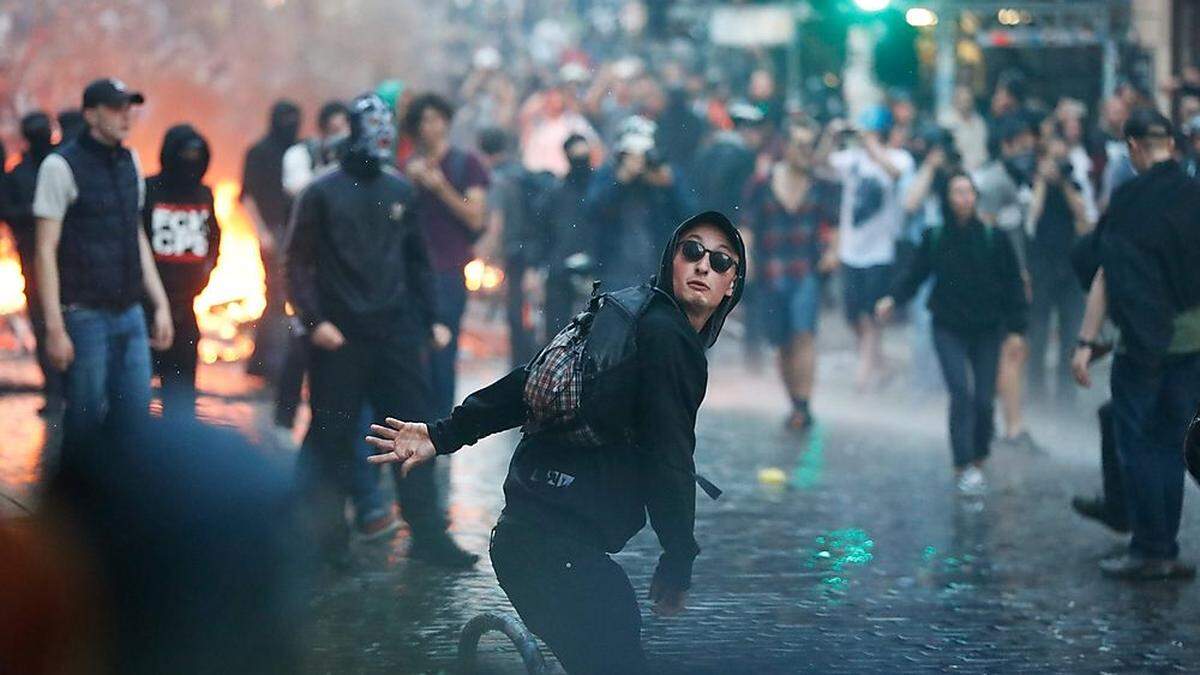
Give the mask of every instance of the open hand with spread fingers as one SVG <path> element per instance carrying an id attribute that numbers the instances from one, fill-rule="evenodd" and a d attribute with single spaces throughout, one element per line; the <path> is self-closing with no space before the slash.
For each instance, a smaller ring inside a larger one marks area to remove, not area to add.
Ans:
<path id="1" fill-rule="evenodd" d="M 401 463 L 401 475 L 406 477 L 413 468 L 436 457 L 436 450 L 430 438 L 427 425 L 423 423 L 406 422 L 390 417 L 385 419 L 387 426 L 372 424 L 370 430 L 372 435 L 365 437 L 368 443 L 383 453 L 367 457 L 371 464 Z"/>

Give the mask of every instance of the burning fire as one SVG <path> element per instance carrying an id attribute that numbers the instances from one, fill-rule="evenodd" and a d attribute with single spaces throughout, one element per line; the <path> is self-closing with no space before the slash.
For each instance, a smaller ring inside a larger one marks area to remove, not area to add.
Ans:
<path id="1" fill-rule="evenodd" d="M 257 238 L 253 225 L 238 203 L 240 185 L 234 180 L 220 180 L 214 188 L 215 212 L 223 232 L 218 259 L 207 286 L 196 299 L 193 306 L 202 335 L 198 350 L 203 363 L 240 360 L 249 356 L 255 346 L 248 326 L 261 316 L 265 308 L 265 285 Z M 12 240 L 0 237 L 0 315 L 12 314 L 23 310 L 26 302 L 24 294 L 25 283 Z M 467 289 L 472 292 L 491 292 L 504 282 L 504 271 L 476 258 L 464 268 L 464 278 Z"/>
<path id="2" fill-rule="evenodd" d="M 214 190 L 215 214 L 222 229 L 222 236 L 217 263 L 206 287 L 193 304 L 202 336 L 199 346 L 200 357 L 203 362 L 234 361 L 247 357 L 253 350 L 253 339 L 243 327 L 261 316 L 265 308 L 264 274 L 253 224 L 237 202 L 241 187 L 236 181 L 224 180 L 217 183 Z"/>

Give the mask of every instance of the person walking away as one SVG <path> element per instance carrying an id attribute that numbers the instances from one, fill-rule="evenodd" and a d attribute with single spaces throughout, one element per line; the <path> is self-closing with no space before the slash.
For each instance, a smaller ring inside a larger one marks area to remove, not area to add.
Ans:
<path id="1" fill-rule="evenodd" d="M 1111 372 L 1114 426 L 1124 482 L 1132 535 L 1127 552 L 1099 563 L 1104 576 L 1132 580 L 1193 578 L 1196 568 L 1179 560 L 1178 532 L 1183 500 L 1184 463 L 1180 452 L 1191 416 L 1200 402 L 1200 279 L 1194 269 L 1200 254 L 1200 225 L 1197 221 L 1200 187 L 1185 175 L 1174 155 L 1173 127 L 1167 119 L 1152 109 L 1140 109 L 1132 112 L 1124 128 L 1129 157 L 1140 174 L 1114 191 L 1109 207 L 1097 228 L 1100 270 L 1089 293 L 1089 304 L 1101 302 L 1122 334 Z M 1076 360 L 1089 361 L 1095 335 L 1082 335 Z"/>
<path id="2" fill-rule="evenodd" d="M 438 322 L 450 328 L 451 340 L 447 346 L 436 351 L 432 358 L 433 415 L 447 415 L 455 401 L 457 359 L 460 327 L 467 301 L 464 268 L 474 257 L 473 246 L 485 232 L 486 197 L 490 179 L 480 160 L 467 150 L 451 146 L 447 140 L 448 127 L 453 117 L 453 108 L 446 100 L 434 93 L 414 97 L 405 114 L 403 128 L 416 142 L 416 154 L 403 169 L 418 189 L 416 212 L 428 242 L 432 259 L 437 300 Z"/>
<path id="3" fill-rule="evenodd" d="M 89 433 L 107 421 L 119 424 L 147 415 L 151 375 L 150 348 L 165 350 L 173 343 L 173 325 L 169 306 L 140 217 L 146 192 L 137 155 L 123 144 L 132 127 L 132 106 L 144 103 L 144 97 L 111 77 L 92 81 L 83 92 L 82 107 L 88 130 L 45 157 L 38 171 L 33 210 L 36 221 L 36 271 L 46 327 L 47 355 L 52 367 L 64 373 L 64 443 L 79 435 Z M 150 336 L 141 303 L 144 294 L 153 308 Z"/>
<path id="4" fill-rule="evenodd" d="M 444 347 L 450 340 L 449 330 L 436 322 L 436 301 L 428 247 L 417 210 L 420 206 L 416 188 L 390 166 L 395 135 L 391 111 L 377 95 L 365 93 L 352 103 L 350 144 L 338 167 L 319 178 L 300 194 L 285 247 L 289 296 L 313 344 L 310 380 L 312 420 L 298 460 L 298 481 L 312 516 L 313 533 L 326 561 L 336 567 L 345 565 L 349 535 L 342 515 L 354 458 L 355 426 L 368 403 L 375 412 L 398 411 L 414 419 L 431 419 L 430 346 Z M 412 529 L 413 543 L 409 556 L 447 567 L 470 567 L 478 557 L 459 548 L 447 534 L 448 521 L 440 501 L 432 463 L 402 478 L 397 476 L 396 487 L 404 518 Z"/>
<path id="5" fill-rule="evenodd" d="M 881 321 L 888 321 L 895 307 L 910 300 L 924 280 L 932 275 L 935 280 L 928 304 L 933 317 L 934 343 L 950 397 L 949 430 L 958 490 L 965 495 L 980 495 L 986 491 L 986 481 L 982 470 L 989 453 L 992 436 L 994 390 L 1001 348 L 1006 335 L 1022 332 L 1026 327 L 1028 308 L 1015 252 L 1009 240 L 983 224 L 975 209 L 977 193 L 969 175 L 959 172 L 949 177 L 943 197 L 948 224 L 927 231 L 910 264 L 898 277 L 890 293 L 877 303 L 876 313 Z"/>
<path id="6" fill-rule="evenodd" d="M 44 112 L 38 111 L 25 115 L 19 123 L 26 146 L 20 162 L 4 179 L 4 218 L 13 234 L 25 284 L 26 306 L 33 332 L 38 366 L 43 376 L 44 404 L 40 411 L 43 415 L 61 412 L 63 404 L 62 373 L 51 365 L 47 353 L 46 326 L 36 270 L 36 220 L 33 211 L 38 172 L 43 161 L 54 148 L 50 116 Z"/>
<path id="7" fill-rule="evenodd" d="M 389 418 L 386 426 L 373 426 L 370 441 L 383 452 L 372 461 L 399 464 L 404 472 L 417 471 L 438 454 L 452 453 L 493 433 L 524 425 L 524 434 L 514 453 L 504 487 L 506 503 L 492 536 L 491 557 L 498 582 L 529 629 L 544 640 L 569 673 L 650 673 L 640 642 L 641 619 L 635 592 L 624 570 L 608 555 L 619 551 L 649 521 L 663 547 L 648 593 L 656 615 L 671 616 L 683 611 L 698 547 L 695 537 L 695 421 L 708 381 L 705 351 L 713 345 L 727 316 L 739 300 L 745 277 L 745 250 L 737 230 L 724 215 L 708 211 L 687 219 L 668 240 L 655 282 L 604 296 L 603 302 L 621 303 L 610 311 L 601 304 L 592 317 L 605 322 L 632 308 L 635 318 L 618 331 L 586 334 L 586 349 L 611 350 L 624 363 L 599 373 L 586 405 L 570 410 L 570 420 L 549 416 L 543 397 L 557 391 L 540 378 L 549 371 L 537 365 L 519 368 L 493 384 L 472 394 L 446 418 L 429 425 Z M 542 352 L 556 363 L 563 350 Z M 579 325 L 559 336 L 579 335 Z"/>
<path id="8" fill-rule="evenodd" d="M 200 332 L 193 306 L 196 298 L 202 292 L 217 261 L 221 236 L 211 189 L 202 182 L 211 160 L 208 141 L 190 124 L 172 126 L 165 134 L 160 155 L 160 173 L 147 179 L 143 223 L 171 310 L 174 338 L 171 349 L 154 354 L 153 367 L 161 382 L 164 415 L 194 416 L 196 376 Z"/>
<path id="9" fill-rule="evenodd" d="M 283 273 L 278 259 L 291 208 L 291 200 L 283 187 L 283 155 L 297 140 L 301 122 L 300 108 L 288 100 L 280 100 L 272 106 L 269 118 L 269 129 L 265 136 L 248 149 L 244 160 L 240 201 L 254 224 L 262 261 L 266 291 L 266 305 L 256 327 L 254 350 L 247 362 L 247 374 L 264 378 L 270 384 L 275 384 L 284 359 L 287 339 Z"/>
<path id="10" fill-rule="evenodd" d="M 783 160 L 774 164 L 768 176 L 751 182 L 743 215 L 742 231 L 747 234 L 747 244 L 757 262 L 753 270 L 765 295 L 768 336 L 779 350 L 779 371 L 793 407 L 785 426 L 793 430 L 808 430 L 814 422 L 810 407 L 816 371 L 815 335 L 819 318 L 822 278 L 837 268 L 837 230 L 839 186 L 814 176 L 812 161 L 817 132 L 809 127 L 800 126 L 791 128 Z"/>

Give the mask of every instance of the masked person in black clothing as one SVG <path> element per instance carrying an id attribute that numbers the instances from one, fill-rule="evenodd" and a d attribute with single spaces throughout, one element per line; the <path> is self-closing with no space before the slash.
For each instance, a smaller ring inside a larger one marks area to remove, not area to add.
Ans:
<path id="1" fill-rule="evenodd" d="M 57 116 L 57 121 L 60 131 L 60 137 L 59 144 L 61 145 L 75 138 L 86 129 L 87 123 L 81 111 L 76 108 L 68 108 L 60 111 Z"/>
<path id="2" fill-rule="evenodd" d="M 366 403 L 375 411 L 397 411 L 411 419 L 428 419 L 431 409 L 430 346 L 446 346 L 450 338 L 449 329 L 435 322 L 435 299 L 428 245 L 416 215 L 416 188 L 390 166 L 395 138 L 392 112 L 378 96 L 367 93 L 351 103 L 351 140 L 338 168 L 323 174 L 302 192 L 294 212 L 285 251 L 289 296 L 314 346 L 309 370 L 312 422 L 298 462 L 299 480 L 314 518 L 315 534 L 327 560 L 335 565 L 344 563 L 349 534 L 341 512 L 353 468 L 355 428 Z M 414 537 L 410 555 L 446 566 L 471 566 L 478 558 L 460 549 L 446 533 L 448 522 L 439 500 L 432 463 L 396 481 L 399 500 Z"/>
<path id="3" fill-rule="evenodd" d="M 695 499 L 694 474 L 695 420 L 708 383 L 705 350 L 713 345 L 726 318 L 741 297 L 745 276 L 745 248 L 735 227 L 719 212 L 704 212 L 685 221 L 668 240 L 654 285 L 626 289 L 605 298 L 642 297 L 631 332 L 636 347 L 627 367 L 602 371 L 580 415 L 611 430 L 596 447 L 572 432 L 536 425 L 534 416 L 540 380 L 536 365 L 518 368 L 499 381 L 471 395 L 446 418 L 431 425 L 388 419 L 388 427 L 373 426 L 370 441 L 385 452 L 371 461 L 401 463 L 404 471 L 416 470 L 438 454 L 449 454 L 490 434 L 525 424 L 525 434 L 515 450 L 504 486 L 506 503 L 492 537 L 491 556 L 498 580 L 528 628 L 544 640 L 570 673 L 633 673 L 647 670 L 640 642 L 640 616 L 634 592 L 624 571 L 607 555 L 621 550 L 649 519 L 664 549 L 648 593 L 657 614 L 671 616 L 682 610 L 698 548 L 694 536 Z M 613 347 L 593 330 L 587 344 L 600 355 Z M 595 326 L 601 326 L 604 306 L 596 311 Z M 620 342 L 631 336 L 618 330 Z"/>
<path id="4" fill-rule="evenodd" d="M 936 278 L 927 304 L 932 315 L 935 347 L 950 396 L 950 437 L 960 493 L 979 496 L 986 488 L 982 467 L 988 455 L 993 432 L 993 400 L 1002 344 L 1008 335 L 1023 332 L 1027 321 L 1027 304 L 1017 258 L 1010 240 L 982 223 L 976 214 L 976 190 L 968 174 L 960 172 L 949 176 L 943 195 L 943 209 L 948 225 L 927 229 L 911 260 L 893 286 L 891 293 L 878 301 L 875 314 L 882 321 L 888 321 L 896 304 L 907 303 L 930 274 Z"/>
<path id="5" fill-rule="evenodd" d="M 193 307 L 195 299 L 205 287 L 218 256 L 220 236 L 211 189 L 201 182 L 209 166 L 210 152 L 207 141 L 190 124 L 180 124 L 169 129 L 164 138 L 160 157 L 161 173 L 147 179 L 143 221 L 170 306 L 174 325 L 175 340 L 169 350 L 154 353 L 154 369 L 161 379 L 164 414 L 179 412 L 189 416 L 194 412 L 196 373 L 200 333 Z"/>
<path id="6" fill-rule="evenodd" d="M 25 283 L 26 304 L 36 343 L 37 360 L 44 377 L 45 410 L 53 410 L 62 405 L 62 374 L 50 366 L 46 353 L 45 336 L 45 323 L 38 292 L 37 275 L 33 272 L 36 255 L 36 224 L 32 209 L 36 187 L 38 168 L 53 148 L 51 122 L 47 114 L 39 111 L 24 116 L 19 125 L 27 146 L 21 161 L 4 179 L 4 217 L 13 233 Z"/>
<path id="7" fill-rule="evenodd" d="M 545 277 L 545 319 L 547 336 L 552 336 L 564 327 L 573 315 L 583 308 L 576 284 L 585 282 L 595 258 L 596 242 L 594 221 L 584 206 L 589 183 L 593 174 L 590 143 L 583 135 L 573 134 L 563 143 L 570 167 L 567 175 L 557 181 L 553 188 L 543 195 L 536 207 L 537 220 L 543 227 L 539 254 Z"/>
<path id="8" fill-rule="evenodd" d="M 266 290 L 266 305 L 256 331 L 254 351 L 248 362 L 247 370 L 250 374 L 265 377 L 271 381 L 275 380 L 285 358 L 287 327 L 284 309 L 284 278 L 280 268 L 278 248 L 282 244 L 292 204 L 283 184 L 283 156 L 297 140 L 301 122 L 300 107 L 289 101 L 279 101 L 271 107 L 269 132 L 246 152 L 243 171 L 241 201 L 255 225 L 264 270 Z"/>

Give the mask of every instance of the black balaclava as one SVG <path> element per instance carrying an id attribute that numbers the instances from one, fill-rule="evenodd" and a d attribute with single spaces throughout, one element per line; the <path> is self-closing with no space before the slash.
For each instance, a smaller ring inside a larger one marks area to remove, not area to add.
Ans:
<path id="1" fill-rule="evenodd" d="M 286 100 L 280 100 L 273 105 L 270 114 L 270 127 L 267 135 L 271 140 L 278 144 L 289 147 L 297 142 L 301 121 L 301 115 L 300 108 L 293 102 Z"/>
<path id="2" fill-rule="evenodd" d="M 706 211 L 689 218 L 678 226 L 664 250 L 659 273 L 653 282 L 656 287 L 674 298 L 673 273 L 675 254 L 680 238 L 689 230 L 704 223 L 715 226 L 725 234 L 733 245 L 739 263 L 736 267 L 736 276 L 733 295 L 723 299 L 700 332 L 700 338 L 707 349 L 715 344 L 726 318 L 741 299 L 746 281 L 746 248 L 738 230 L 724 214 L 716 211 Z"/>
<path id="3" fill-rule="evenodd" d="M 161 170 L 164 181 L 172 187 L 179 189 L 193 189 L 199 185 L 208 168 L 210 160 L 210 150 L 207 142 L 191 125 L 181 124 L 172 127 L 166 132 L 160 156 Z M 184 157 L 188 150 L 195 150 L 198 154 L 196 158 L 192 159 Z"/>
<path id="4" fill-rule="evenodd" d="M 393 114 L 385 102 L 375 93 L 366 93 L 354 99 L 350 107 L 350 121 L 351 131 L 346 151 L 341 161 L 343 168 L 351 174 L 362 176 L 371 176 L 379 173 L 383 167 L 393 160 L 396 136 Z"/>
<path id="5" fill-rule="evenodd" d="M 53 149 L 51 120 L 48 114 L 39 111 L 25 115 L 20 122 L 21 133 L 28 145 L 28 154 L 38 165 Z"/>
<path id="6" fill-rule="evenodd" d="M 570 155 L 570 148 L 580 142 L 587 142 L 586 138 L 578 134 L 571 134 L 564 143 L 564 151 L 567 157 L 569 169 L 566 178 L 567 182 L 578 184 L 583 184 L 590 180 L 593 171 L 590 154 L 590 144 L 588 154 L 577 157 Z"/>

